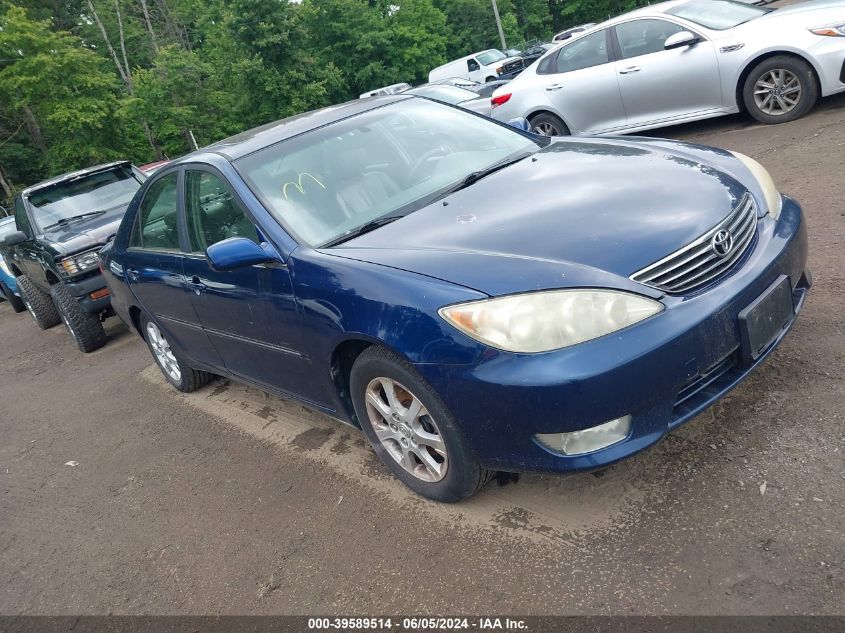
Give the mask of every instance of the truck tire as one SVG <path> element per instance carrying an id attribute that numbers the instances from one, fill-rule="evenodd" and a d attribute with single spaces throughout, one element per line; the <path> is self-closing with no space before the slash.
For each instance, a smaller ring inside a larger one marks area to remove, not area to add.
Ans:
<path id="1" fill-rule="evenodd" d="M 36 324 L 43 330 L 53 327 L 61 322 L 61 318 L 50 296 L 35 286 L 24 274 L 15 278 L 20 294 L 22 300 Z"/>
<path id="2" fill-rule="evenodd" d="M 82 353 L 90 353 L 104 346 L 107 341 L 107 336 L 98 315 L 85 312 L 80 305 L 63 284 L 55 284 L 51 290 L 51 296 L 60 317 L 72 339 Z"/>
<path id="3" fill-rule="evenodd" d="M 4 283 L 0 282 L 0 291 L 4 297 L 9 303 L 15 313 L 20 313 L 27 309 L 22 300 L 11 291 Z"/>

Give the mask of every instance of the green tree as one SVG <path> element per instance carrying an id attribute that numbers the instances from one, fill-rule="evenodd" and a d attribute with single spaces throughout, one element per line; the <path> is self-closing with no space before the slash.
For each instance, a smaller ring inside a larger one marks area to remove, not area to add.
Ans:
<path id="1" fill-rule="evenodd" d="M 12 5 L 0 18 L 0 59 L 4 60 L 0 69 L 0 99 L 9 115 L 21 121 L 26 127 L 31 144 L 39 151 L 42 164 L 47 171 L 52 172 L 71 169 L 120 156 L 122 152 L 120 138 L 115 136 L 115 111 L 117 107 L 117 84 L 101 57 L 81 45 L 79 39 L 63 31 L 53 32 L 48 21 L 30 19 L 24 9 Z"/>

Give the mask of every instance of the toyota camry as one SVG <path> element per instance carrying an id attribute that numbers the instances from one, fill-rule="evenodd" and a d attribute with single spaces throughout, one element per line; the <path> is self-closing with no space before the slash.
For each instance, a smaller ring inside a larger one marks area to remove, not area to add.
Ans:
<path id="1" fill-rule="evenodd" d="M 416 96 L 398 95 L 362 100 L 277 122 L 217 143 L 160 168 L 137 193 L 113 242 L 100 254 L 116 313 L 145 340 L 164 377 L 179 391 L 198 390 L 215 375 L 230 377 L 296 400 L 362 429 L 385 466 L 417 493 L 443 502 L 473 495 L 496 471 L 570 471 L 601 468 L 644 449 L 724 396 L 766 358 L 791 328 L 809 290 L 806 227 L 799 204 L 780 194 L 765 168 L 747 156 L 717 149 L 655 139 L 540 137 L 455 107 Z"/>

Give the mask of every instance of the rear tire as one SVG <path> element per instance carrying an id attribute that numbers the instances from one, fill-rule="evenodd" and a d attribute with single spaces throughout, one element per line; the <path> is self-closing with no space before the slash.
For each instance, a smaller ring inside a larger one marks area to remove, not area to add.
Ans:
<path id="1" fill-rule="evenodd" d="M 99 317 L 95 314 L 90 314 L 84 311 L 77 300 L 73 297 L 64 285 L 56 284 L 51 290 L 51 295 L 60 317 L 72 339 L 82 353 L 90 353 L 104 346 L 108 339 Z"/>
<path id="2" fill-rule="evenodd" d="M 22 300 L 33 319 L 40 329 L 45 330 L 57 325 L 61 322 L 61 318 L 49 294 L 48 294 L 37 288 L 26 276 L 22 275 L 16 278 L 16 282 Z"/>
<path id="3" fill-rule="evenodd" d="M 544 112 L 536 115 L 530 118 L 531 130 L 534 133 L 543 136 L 553 137 L 556 136 L 568 136 L 571 134 L 569 128 L 560 118 L 553 114 Z"/>
<path id="4" fill-rule="evenodd" d="M 0 282 L 0 291 L 9 303 L 15 313 L 20 313 L 26 310 L 26 307 L 22 300 L 11 291 L 4 283 Z"/>
<path id="5" fill-rule="evenodd" d="M 765 124 L 776 124 L 792 121 L 805 115 L 813 108 L 819 97 L 819 89 L 815 71 L 806 61 L 790 56 L 780 55 L 765 60 L 756 65 L 746 78 L 743 88 L 743 100 L 746 108 L 752 117 Z"/>
<path id="6" fill-rule="evenodd" d="M 489 82 L 496 81 L 496 79 L 498 78 L 490 76 L 492 77 L 487 77 L 485 80 L 485 82 Z"/>
<path id="7" fill-rule="evenodd" d="M 490 480 L 493 473 L 481 467 L 454 418 L 431 386 L 427 384 L 411 365 L 386 348 L 374 346 L 363 351 L 352 366 L 350 385 L 354 408 L 363 431 L 378 456 L 394 476 L 419 495 L 441 502 L 457 502 L 474 494 Z"/>
<path id="8" fill-rule="evenodd" d="M 142 313 L 141 318 L 141 333 L 157 365 L 168 382 L 180 392 L 189 393 L 197 390 L 209 383 L 214 376 L 209 372 L 193 369 L 176 351 L 172 349 L 163 332 Z"/>

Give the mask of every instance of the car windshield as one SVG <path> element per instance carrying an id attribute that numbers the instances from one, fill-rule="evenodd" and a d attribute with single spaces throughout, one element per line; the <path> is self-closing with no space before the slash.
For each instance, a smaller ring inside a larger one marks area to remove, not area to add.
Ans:
<path id="1" fill-rule="evenodd" d="M 478 97 L 477 93 L 460 87 L 448 85 L 426 85 L 410 90 L 409 93 L 433 99 L 445 103 L 455 105 Z"/>
<path id="2" fill-rule="evenodd" d="M 477 61 L 482 65 L 486 66 L 506 58 L 506 55 L 502 52 L 498 50 L 493 49 L 481 53 L 476 56 Z"/>
<path id="3" fill-rule="evenodd" d="M 688 20 L 706 28 L 717 30 L 726 30 L 760 17 L 774 10 L 761 8 L 732 0 L 691 0 L 691 1 L 668 9 L 666 13 Z"/>
<path id="4" fill-rule="evenodd" d="M 423 99 L 409 99 L 371 110 L 271 146 L 237 160 L 235 166 L 253 191 L 279 222 L 299 240 L 313 246 L 328 244 L 376 220 L 404 215 L 433 202 L 474 173 L 538 151 L 538 144 L 515 130 L 461 110 Z"/>
<path id="5" fill-rule="evenodd" d="M 78 177 L 36 190 L 27 197 L 33 211 L 34 219 L 39 228 L 43 230 L 73 218 L 100 212 L 105 212 L 128 204 L 141 185 L 141 181 L 130 166 L 126 165 Z"/>

